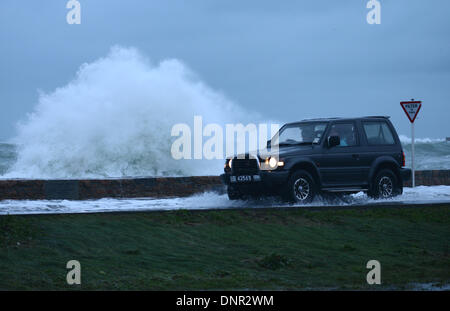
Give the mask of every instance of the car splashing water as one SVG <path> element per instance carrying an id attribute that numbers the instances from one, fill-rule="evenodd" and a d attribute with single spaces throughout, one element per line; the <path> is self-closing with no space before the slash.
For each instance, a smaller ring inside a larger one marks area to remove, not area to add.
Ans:
<path id="1" fill-rule="evenodd" d="M 450 186 L 421 186 L 414 188 L 404 188 L 404 194 L 391 199 L 377 200 L 369 199 L 363 192 L 352 195 L 317 197 L 312 203 L 300 206 L 286 203 L 277 198 L 264 198 L 256 200 L 245 200 L 229 201 L 227 195 L 210 192 L 183 198 L 153 199 L 151 198 L 117 199 L 108 198 L 96 200 L 73 201 L 65 200 L 31 200 L 27 201 L 17 200 L 8 200 L 0 201 L 0 214 L 42 214 L 65 213 L 123 212 L 128 211 L 151 211 L 174 210 L 197 210 L 243 208 L 268 208 L 272 207 L 293 208 L 336 207 L 358 205 L 365 205 L 390 204 L 400 206 L 421 203 L 450 203 Z"/>

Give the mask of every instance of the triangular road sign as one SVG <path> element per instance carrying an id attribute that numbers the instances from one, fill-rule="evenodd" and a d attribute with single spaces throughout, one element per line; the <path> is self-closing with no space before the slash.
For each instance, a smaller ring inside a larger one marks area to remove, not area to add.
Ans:
<path id="1" fill-rule="evenodd" d="M 400 103 L 403 109 L 411 123 L 413 123 L 414 122 L 421 107 L 421 101 L 406 101 Z"/>

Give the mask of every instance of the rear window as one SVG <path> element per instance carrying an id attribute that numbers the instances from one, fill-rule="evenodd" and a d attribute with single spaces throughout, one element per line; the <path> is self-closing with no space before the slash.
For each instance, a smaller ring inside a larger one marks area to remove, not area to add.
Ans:
<path id="1" fill-rule="evenodd" d="M 363 122 L 364 129 L 369 145 L 376 145 L 393 144 L 395 143 L 393 135 L 389 127 L 385 122 L 382 121 L 378 122 Z"/>

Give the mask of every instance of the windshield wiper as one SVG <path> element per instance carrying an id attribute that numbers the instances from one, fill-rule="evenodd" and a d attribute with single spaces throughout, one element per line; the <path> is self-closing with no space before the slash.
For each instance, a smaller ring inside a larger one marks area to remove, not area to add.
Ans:
<path id="1" fill-rule="evenodd" d="M 313 142 L 303 142 L 289 143 L 283 142 L 277 145 L 280 146 L 288 146 L 303 145 L 311 145 L 315 143 Z"/>
<path id="2" fill-rule="evenodd" d="M 297 144 L 295 143 L 288 143 L 285 142 L 281 143 L 273 145 L 274 146 L 278 145 L 279 146 L 291 146 Z"/>

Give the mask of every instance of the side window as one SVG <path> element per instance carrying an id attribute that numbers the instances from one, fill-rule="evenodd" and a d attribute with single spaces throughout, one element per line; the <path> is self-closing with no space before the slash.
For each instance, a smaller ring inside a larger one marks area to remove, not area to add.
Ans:
<path id="1" fill-rule="evenodd" d="M 394 144 L 395 142 L 391 131 L 389 127 L 386 122 L 380 121 L 382 122 L 363 122 L 364 129 L 367 139 L 369 145 L 375 145 Z"/>
<path id="2" fill-rule="evenodd" d="M 355 127 L 353 123 L 339 123 L 341 124 L 336 124 L 332 125 L 329 136 L 339 136 L 340 138 L 340 145 L 338 145 L 344 147 L 347 146 L 353 146 L 357 145 L 356 132 Z"/>

